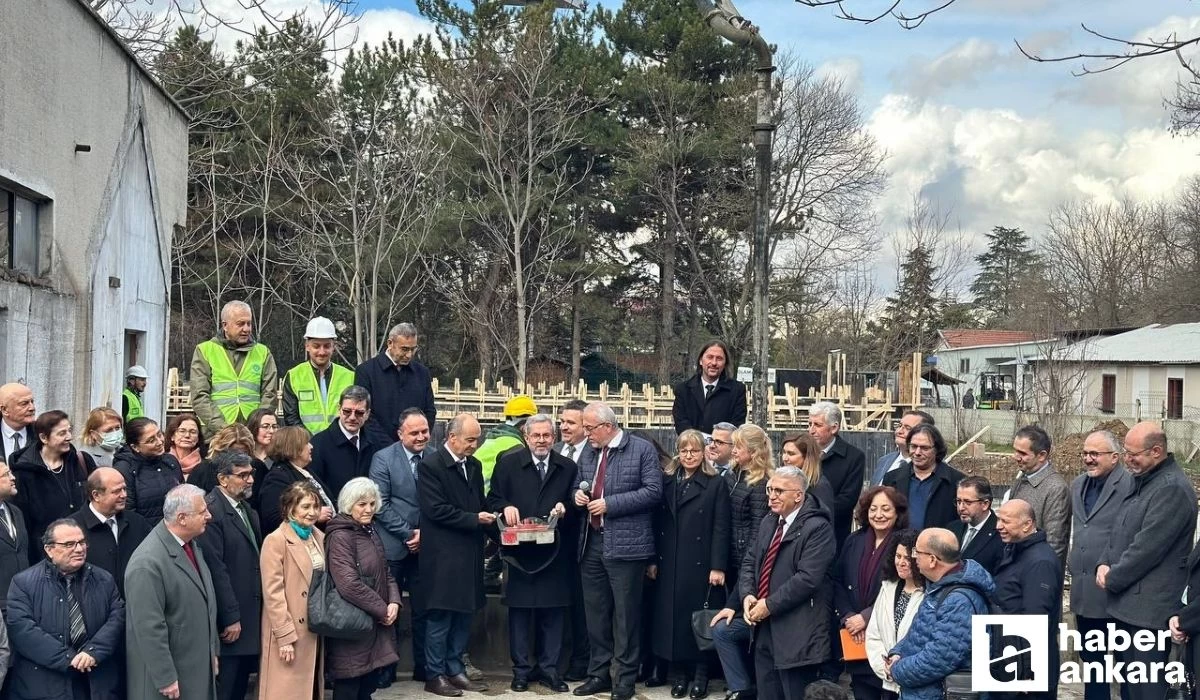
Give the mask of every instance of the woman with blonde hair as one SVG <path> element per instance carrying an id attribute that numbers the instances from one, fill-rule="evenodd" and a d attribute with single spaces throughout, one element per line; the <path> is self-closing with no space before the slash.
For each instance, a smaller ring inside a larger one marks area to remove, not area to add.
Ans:
<path id="1" fill-rule="evenodd" d="M 80 443 L 80 450 L 92 456 L 97 467 L 111 467 L 116 451 L 125 444 L 121 418 L 117 411 L 108 406 L 101 406 L 91 410 L 86 421 Z"/>
<path id="2" fill-rule="evenodd" d="M 821 451 L 814 438 L 806 432 L 786 435 L 781 445 L 781 463 L 785 466 L 791 466 L 802 470 L 807 478 L 809 485 L 808 492 L 832 517 L 835 495 L 831 481 L 823 477 L 821 467 Z"/>

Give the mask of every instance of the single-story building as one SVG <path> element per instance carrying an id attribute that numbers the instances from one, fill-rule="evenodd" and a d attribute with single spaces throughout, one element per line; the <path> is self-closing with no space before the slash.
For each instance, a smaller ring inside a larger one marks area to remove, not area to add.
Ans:
<path id="1" fill-rule="evenodd" d="M 1025 373 L 1028 358 L 1040 354 L 1040 346 L 1044 341 L 1038 339 L 1034 333 L 1025 331 L 978 329 L 945 329 L 938 331 L 938 343 L 931 359 L 936 358 L 934 364 L 941 373 L 962 383 L 956 391 L 960 399 L 968 389 L 972 389 L 976 398 L 976 406 L 982 408 L 1011 408 L 1014 404 L 1021 405 L 1032 387 Z"/>
<path id="2" fill-rule="evenodd" d="M 144 403 L 148 416 L 163 416 L 169 307 L 170 253 L 173 228 L 186 220 L 188 117 L 84 0 L 41 0 L 0 4 L 0 204 L 0 381 L 22 381 L 33 389 L 39 411 L 57 407 L 70 413 L 78 432 L 90 408 L 106 404 L 119 408 L 126 366 L 144 364 L 151 378 Z"/>

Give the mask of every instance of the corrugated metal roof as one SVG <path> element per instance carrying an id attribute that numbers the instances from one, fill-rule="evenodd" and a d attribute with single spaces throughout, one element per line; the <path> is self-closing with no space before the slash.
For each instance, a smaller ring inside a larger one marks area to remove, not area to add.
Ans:
<path id="1" fill-rule="evenodd" d="M 1089 362 L 1172 364 L 1200 364 L 1200 323 L 1180 323 L 1176 324 L 1154 324 L 1113 336 L 1084 340 L 1053 353 L 1063 358 L 1084 358 Z"/>

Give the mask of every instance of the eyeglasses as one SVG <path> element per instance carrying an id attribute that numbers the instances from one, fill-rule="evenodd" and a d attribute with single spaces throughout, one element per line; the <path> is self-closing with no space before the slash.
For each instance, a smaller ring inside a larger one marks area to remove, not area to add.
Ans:
<path id="1" fill-rule="evenodd" d="M 935 559 L 941 559 L 937 555 L 933 553 L 914 549 L 913 554 L 933 557 Z"/>
<path id="2" fill-rule="evenodd" d="M 139 444 L 151 444 L 161 442 L 164 440 L 164 436 L 160 432 L 153 435 L 142 440 Z"/>
<path id="3" fill-rule="evenodd" d="M 803 490 L 799 489 L 781 489 L 768 486 L 765 489 L 768 498 L 773 498 L 780 497 L 784 494 L 790 492 L 799 492 Z"/>
<path id="4" fill-rule="evenodd" d="M 367 410 L 363 409 L 355 409 L 342 408 L 340 411 L 341 415 L 345 417 L 363 417 L 367 414 Z"/>
<path id="5" fill-rule="evenodd" d="M 956 499 L 955 502 L 956 505 L 972 505 L 984 502 L 986 499 Z"/>
<path id="6" fill-rule="evenodd" d="M 1145 454 L 1155 449 L 1153 447 L 1145 449 L 1139 451 L 1127 450 L 1124 453 L 1126 457 L 1137 457 Z"/>
<path id="7" fill-rule="evenodd" d="M 590 426 L 586 424 L 580 425 L 585 433 L 589 433 L 594 431 L 599 428 L 606 425 L 611 425 L 611 423 L 605 422 Z"/>
<path id="8" fill-rule="evenodd" d="M 1102 456 L 1118 454 L 1116 451 L 1084 451 L 1079 453 L 1081 458 L 1086 459 L 1097 459 Z"/>
<path id="9" fill-rule="evenodd" d="M 252 468 L 251 470 L 246 471 L 242 472 L 234 472 L 229 475 L 232 477 L 243 481 L 252 480 L 253 478 L 254 472 Z"/>
<path id="10" fill-rule="evenodd" d="M 175 435 L 186 436 L 194 436 L 199 435 L 199 431 L 195 429 L 184 429 L 182 428 L 175 431 Z"/>
<path id="11" fill-rule="evenodd" d="M 713 444 L 723 446 L 731 446 L 734 444 L 730 441 L 725 441 L 714 438 L 712 438 L 710 442 Z"/>
<path id="12" fill-rule="evenodd" d="M 88 545 L 87 540 L 74 540 L 76 541 L 52 542 L 53 545 L 69 550 L 80 549 L 86 549 Z"/>
<path id="13" fill-rule="evenodd" d="M 396 352 L 401 355 L 410 355 L 416 352 L 419 347 L 418 345 L 406 346 L 401 345 L 396 347 Z"/>
<path id="14" fill-rule="evenodd" d="M 703 451 L 698 449 L 689 448 L 679 450 L 679 455 L 698 455 L 703 453 Z"/>
<path id="15" fill-rule="evenodd" d="M 260 430 L 265 431 L 277 431 L 280 427 L 276 424 L 261 424 L 259 427 Z"/>

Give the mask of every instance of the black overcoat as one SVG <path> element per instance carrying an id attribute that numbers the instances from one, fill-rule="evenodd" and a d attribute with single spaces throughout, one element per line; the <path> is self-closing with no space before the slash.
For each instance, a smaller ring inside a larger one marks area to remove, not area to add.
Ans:
<path id="1" fill-rule="evenodd" d="M 558 524 L 555 543 L 551 545 L 528 543 L 502 549 L 506 559 L 513 558 L 520 566 L 506 563 L 503 601 L 509 606 L 527 608 L 568 607 L 571 602 L 571 589 L 575 566 L 574 550 L 580 517 L 578 509 L 571 507 L 577 468 L 574 462 L 553 451 L 547 458 L 547 477 L 544 483 L 540 479 L 531 453 L 528 449 L 520 448 L 507 453 L 499 459 L 492 477 L 487 503 L 487 510 L 500 513 L 508 506 L 515 506 L 523 519 L 530 517 L 546 518 L 556 503 L 562 503 L 568 512 Z M 537 573 L 526 573 L 523 569 Z"/>
<path id="2" fill-rule="evenodd" d="M 261 547 L 262 537 L 258 514 L 247 507 L 253 531 L 253 537 L 246 531 L 243 520 L 217 487 L 205 497 L 212 517 L 204 533 L 198 537 L 205 560 L 210 570 L 217 602 L 217 626 L 219 633 L 234 622 L 241 622 L 240 637 L 233 643 L 220 642 L 219 651 L 220 656 L 259 655 L 261 644 L 261 623 L 263 602 L 259 551 Z"/>
<path id="3" fill-rule="evenodd" d="M 711 397 L 705 399 L 702 379 L 698 373 L 673 387 L 674 399 L 672 411 L 675 429 L 678 434 L 688 429 L 695 429 L 705 433 L 711 433 L 714 423 L 726 422 L 739 426 L 745 423 L 747 414 L 746 388 L 742 383 L 723 375 L 718 381 Z"/>
<path id="4" fill-rule="evenodd" d="M 729 567 L 731 527 L 731 509 L 728 485 L 719 477 L 697 472 L 690 478 L 681 497 L 677 497 L 678 474 L 664 477 L 663 500 L 655 516 L 657 579 L 652 627 L 654 655 L 673 661 L 699 660 L 700 656 L 690 625 L 692 612 L 703 608 L 707 597 L 710 610 L 724 607 L 725 593 L 723 586 L 709 587 L 709 573 L 713 570 L 723 571 L 730 577 L 737 576 L 736 567 Z"/>
<path id="5" fill-rule="evenodd" d="M 21 509 L 10 502 L 5 505 L 9 509 L 16 533 L 16 537 L 10 536 L 7 528 L 0 524 L 0 610 L 5 609 L 7 592 L 12 580 L 16 575 L 30 566 L 31 560 L 25 517 Z M 36 552 L 37 556 L 32 563 L 39 561 L 44 550 L 39 546 Z"/>
<path id="6" fill-rule="evenodd" d="M 87 562 L 105 570 L 112 574 L 121 595 L 124 596 L 124 577 L 126 566 L 133 553 L 154 527 L 151 523 L 135 511 L 126 509 L 116 515 L 119 537 L 119 541 L 114 541 L 110 527 L 93 513 L 90 507 L 85 506 L 71 516 L 80 526 L 88 543 Z"/>
<path id="7" fill-rule="evenodd" d="M 485 527 L 478 523 L 478 514 L 486 510 L 481 463 L 473 457 L 465 458 L 468 479 L 443 445 L 433 456 L 422 461 L 418 470 L 418 494 L 421 528 L 421 555 L 419 559 L 419 584 L 423 592 L 426 609 L 472 613 L 485 606 L 485 595 L 483 571 Z"/>
<path id="8" fill-rule="evenodd" d="M 339 420 L 335 419 L 329 426 L 312 437 L 312 461 L 308 468 L 309 472 L 319 479 L 329 490 L 326 494 L 336 503 L 341 490 L 351 479 L 368 476 L 372 459 L 376 451 L 392 443 L 382 441 L 364 430 L 359 433 L 358 447 L 348 439 L 339 424 Z"/>

